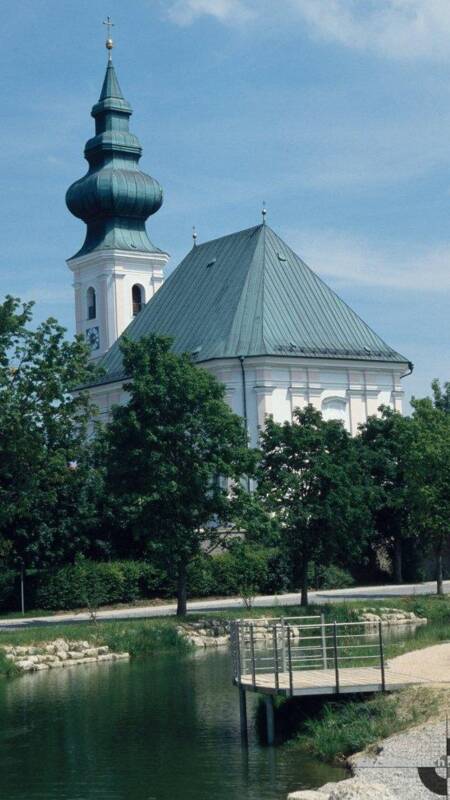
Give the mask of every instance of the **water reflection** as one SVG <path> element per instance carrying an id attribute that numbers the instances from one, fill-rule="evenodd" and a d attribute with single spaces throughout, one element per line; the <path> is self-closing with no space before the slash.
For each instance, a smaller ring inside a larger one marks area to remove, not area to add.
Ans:
<path id="1" fill-rule="evenodd" d="M 292 789 L 314 786 L 343 776 L 342 771 L 317 763 L 292 746 L 270 749 L 259 745 L 254 731 L 250 731 L 248 750 L 240 746 L 238 701 L 236 690 L 231 686 L 229 654 L 225 652 L 199 653 L 185 659 L 158 657 L 150 660 L 76 667 L 28 675 L 16 680 L 0 682 L 0 797 L 10 800 L 171 800 L 175 797 L 192 800 L 280 800 Z M 250 695 L 249 712 L 251 717 L 255 707 L 256 698 Z"/>

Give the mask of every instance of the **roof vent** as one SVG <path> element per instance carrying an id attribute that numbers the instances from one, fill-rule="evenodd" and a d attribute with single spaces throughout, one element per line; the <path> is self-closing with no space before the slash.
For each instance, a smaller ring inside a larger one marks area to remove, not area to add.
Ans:
<path id="1" fill-rule="evenodd" d="M 364 351 L 368 354 L 370 355 L 371 353 L 371 349 L 366 346 L 364 346 Z"/>
<path id="2" fill-rule="evenodd" d="M 206 268 L 210 268 L 211 267 L 216 263 L 217 259 L 215 257 L 209 261 L 206 265 Z"/>
<path id="3" fill-rule="evenodd" d="M 195 348 L 191 353 L 192 358 L 196 358 L 199 354 L 202 348 L 200 345 L 199 347 Z"/>
<path id="4" fill-rule="evenodd" d="M 277 253 L 278 260 L 281 262 L 285 262 L 287 261 L 286 257 L 282 254 L 281 253 Z"/>

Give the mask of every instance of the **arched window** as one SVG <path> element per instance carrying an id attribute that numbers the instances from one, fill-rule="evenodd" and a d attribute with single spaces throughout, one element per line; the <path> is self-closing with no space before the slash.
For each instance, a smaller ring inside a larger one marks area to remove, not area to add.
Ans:
<path id="1" fill-rule="evenodd" d="M 132 298 L 133 316 L 135 316 L 141 311 L 144 304 L 143 290 L 141 286 L 135 284 L 132 288 Z"/>
<path id="2" fill-rule="evenodd" d="M 87 291 L 87 318 L 90 320 L 96 318 L 96 294 L 94 288 L 89 287 Z"/>
<path id="3" fill-rule="evenodd" d="M 344 424 L 346 421 L 346 412 L 347 406 L 345 398 L 335 397 L 328 397 L 322 403 L 322 412 L 324 420 L 341 420 Z"/>

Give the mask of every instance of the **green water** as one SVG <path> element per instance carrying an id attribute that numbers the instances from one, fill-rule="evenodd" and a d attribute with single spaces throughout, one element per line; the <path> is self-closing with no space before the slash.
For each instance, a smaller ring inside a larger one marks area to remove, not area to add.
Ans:
<path id="1" fill-rule="evenodd" d="M 258 744 L 255 732 L 251 729 L 248 750 L 240 746 L 237 690 L 230 685 L 229 653 L 202 653 L 186 657 L 160 657 L 127 663 L 89 665 L 28 675 L 9 681 L 0 681 L 0 799 L 8 800 L 285 800 L 288 791 L 315 786 L 344 777 L 343 771 L 316 762 L 291 745 L 269 748 Z M 251 695 L 250 718 L 255 700 Z"/>

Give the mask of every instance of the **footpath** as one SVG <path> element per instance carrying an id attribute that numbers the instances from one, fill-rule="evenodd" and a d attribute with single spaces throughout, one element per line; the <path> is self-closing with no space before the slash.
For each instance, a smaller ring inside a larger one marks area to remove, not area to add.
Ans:
<path id="1" fill-rule="evenodd" d="M 360 587 L 356 587 L 326 591 L 310 591 L 309 602 L 319 604 L 357 600 L 375 600 L 418 595 L 431 595 L 436 593 L 436 585 L 434 581 L 425 583 Z M 154 618 L 176 615 L 176 603 L 158 604 L 99 610 L 96 614 L 96 618 L 103 621 Z M 68 624 L 89 621 L 92 616 L 87 612 L 69 612 L 37 617 L 0 618 L 0 631 L 39 626 L 45 624 Z M 199 600 L 188 602 L 188 613 L 196 613 L 222 611 L 233 609 L 246 608 L 241 597 L 232 597 L 231 598 Z M 300 603 L 299 593 L 289 593 L 285 594 L 255 596 L 252 607 L 294 606 Z M 450 595 L 450 581 L 444 581 L 444 592 Z"/>

